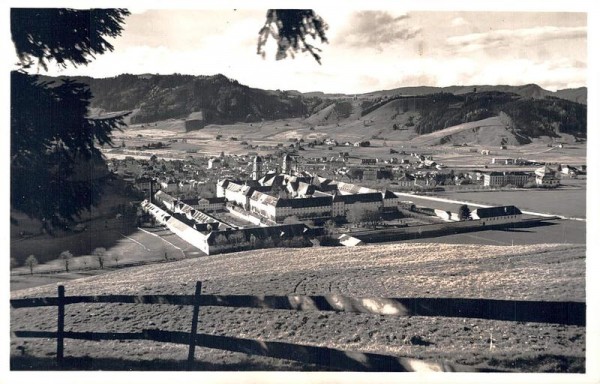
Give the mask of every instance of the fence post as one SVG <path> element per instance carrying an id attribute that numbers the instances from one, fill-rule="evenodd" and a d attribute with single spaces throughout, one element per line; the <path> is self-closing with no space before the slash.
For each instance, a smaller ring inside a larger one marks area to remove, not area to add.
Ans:
<path id="1" fill-rule="evenodd" d="M 202 284 L 199 280 L 196 284 L 194 299 L 193 312 L 192 322 L 189 343 L 189 349 L 187 367 L 189 371 L 192 367 L 195 353 L 195 342 L 197 331 L 198 320 L 200 303 L 200 299 Z"/>
<path id="2" fill-rule="evenodd" d="M 65 305 L 64 301 L 65 293 L 65 289 L 63 285 L 58 285 L 58 308 L 57 331 L 57 361 L 59 365 L 63 362 L 64 352 L 64 321 Z"/>

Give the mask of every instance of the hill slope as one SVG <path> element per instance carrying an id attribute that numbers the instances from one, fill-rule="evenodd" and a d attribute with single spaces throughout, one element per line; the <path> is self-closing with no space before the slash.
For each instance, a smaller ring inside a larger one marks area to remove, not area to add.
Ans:
<path id="1" fill-rule="evenodd" d="M 317 248 L 307 253 L 305 249 L 274 249 L 213 256 L 130 269 L 65 283 L 66 295 L 113 294 L 192 294 L 195 281 L 203 281 L 203 293 L 271 295 L 338 293 L 356 297 L 461 297 L 532 300 L 585 300 L 585 247 L 566 244 L 505 247 L 493 246 L 426 244 L 388 244 L 355 248 Z M 317 312 L 293 312 L 272 310 L 208 307 L 201 309 L 199 332 L 212 334 L 314 345 L 432 359 L 441 359 L 467 364 L 511 368 L 519 360 L 517 369 L 531 371 L 577 371 L 583 369 L 585 350 L 585 327 L 449 318 L 375 316 L 349 313 Z M 147 327 L 189 332 L 191 308 L 156 305 L 78 304 L 68 308 L 65 330 L 104 332 L 137 332 Z M 162 358 L 185 360 L 187 347 L 149 342 L 89 342 L 68 340 L 68 356 L 111 357 L 149 361 Z M 11 309 L 11 330 L 24 329 L 54 330 L 55 308 Z M 55 343 L 42 339 L 28 340 L 26 348 L 29 354 L 42 357 L 55 350 Z M 197 359 L 210 362 L 245 359 L 237 355 L 198 348 Z M 55 295 L 55 284 L 13 292 L 11 298 Z M 18 355 L 17 349 L 24 341 L 12 338 L 10 355 Z M 262 359 L 272 369 L 282 369 L 282 361 Z M 494 339 L 494 349 L 490 349 L 490 332 Z"/>
<path id="2" fill-rule="evenodd" d="M 494 92 L 513 93 L 525 98 L 532 98 L 539 99 L 549 97 L 555 97 L 583 104 L 587 104 L 587 87 L 582 87 L 578 88 L 558 90 L 554 92 L 545 89 L 535 84 L 527 84 L 519 86 L 499 85 L 483 85 L 461 86 L 435 87 L 420 86 L 416 87 L 404 87 L 387 90 L 378 91 L 364 94 L 371 97 L 389 97 L 401 95 L 408 96 L 420 96 L 429 95 L 437 93 L 449 93 L 459 95 L 474 92 Z"/>
<path id="3" fill-rule="evenodd" d="M 74 79 L 89 84 L 94 96 L 91 106 L 96 112 L 134 111 L 127 121 L 131 123 L 149 123 L 181 118 L 182 129 L 189 130 L 201 129 L 208 124 L 229 124 L 293 118 L 305 118 L 305 125 L 334 127 L 345 126 L 366 138 L 400 128 L 411 131 L 405 134 L 391 132 L 390 138 L 404 140 L 416 134 L 426 134 L 457 125 L 476 121 L 504 114 L 512 120 L 514 131 L 519 143 L 527 143 L 540 136 L 560 137 L 563 133 L 584 139 L 587 134 L 586 104 L 588 90 L 581 88 L 550 92 L 534 84 L 519 86 L 494 86 L 408 87 L 368 93 L 351 97 L 343 95 L 330 95 L 314 92 L 304 95 L 295 91 L 272 91 L 250 88 L 224 76 L 156 75 L 132 75 L 124 74 L 113 78 L 97 79 L 82 77 Z"/>
<path id="4" fill-rule="evenodd" d="M 206 124 L 222 124 L 236 122 L 250 122 L 303 116 L 312 111 L 312 107 L 319 104 L 320 100 L 307 98 L 292 93 L 277 91 L 267 91 L 243 85 L 222 75 L 209 76 L 173 75 L 136 75 L 125 74 L 110 78 L 98 79 L 87 77 L 78 77 L 73 79 L 89 85 L 94 97 L 91 104 L 92 108 L 107 111 L 138 110 L 131 118 L 131 123 L 148 123 L 174 118 L 200 118 Z"/>
<path id="5" fill-rule="evenodd" d="M 422 146 L 422 145 L 431 146 L 446 144 L 452 144 L 461 145 L 465 144 L 491 146 L 510 145 L 512 146 L 520 144 L 519 138 L 515 133 L 512 127 L 512 122 L 510 118 L 504 114 L 481 120 L 461 124 L 431 133 L 418 136 L 411 141 L 412 144 Z"/>

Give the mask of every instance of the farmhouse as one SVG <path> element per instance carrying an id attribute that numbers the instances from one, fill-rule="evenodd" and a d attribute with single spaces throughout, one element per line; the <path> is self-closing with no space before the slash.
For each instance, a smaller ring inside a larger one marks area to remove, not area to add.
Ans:
<path id="1" fill-rule="evenodd" d="M 556 172 L 548 167 L 544 166 L 535 170 L 535 177 L 536 185 L 544 187 L 557 187 L 560 183 L 560 179 L 556 177 Z"/>
<path id="2" fill-rule="evenodd" d="M 508 223 L 517 221 L 521 219 L 522 212 L 516 207 L 511 205 L 512 206 L 500 206 L 485 208 L 477 208 L 471 212 L 471 218 L 474 220 L 481 220 L 487 223 L 492 225 Z"/>

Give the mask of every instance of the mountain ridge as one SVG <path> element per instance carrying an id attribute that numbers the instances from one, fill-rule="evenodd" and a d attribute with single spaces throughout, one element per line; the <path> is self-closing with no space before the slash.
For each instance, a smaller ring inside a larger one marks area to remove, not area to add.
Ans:
<path id="1" fill-rule="evenodd" d="M 449 127 L 505 114 L 513 123 L 512 129 L 522 145 L 540 136 L 555 137 L 568 134 L 580 139 L 587 137 L 587 88 L 568 89 L 552 92 L 532 83 L 519 86 L 497 85 L 434 87 L 407 87 L 378 91 L 357 95 L 329 94 L 318 92 L 301 93 L 297 91 L 265 90 L 244 85 L 223 75 L 201 76 L 175 74 L 171 75 L 139 75 L 123 74 L 112 78 L 71 77 L 70 79 L 88 84 L 94 96 L 90 106 L 96 111 L 107 112 L 134 110 L 128 120 L 133 124 L 142 124 L 173 119 L 183 120 L 187 131 L 200 129 L 209 124 L 251 123 L 263 121 L 300 118 L 305 125 L 334 126 L 364 124 L 364 135 L 370 136 L 369 130 L 382 129 L 394 130 L 410 128 L 419 135 L 435 132 Z M 46 81 L 56 78 L 41 77 Z"/>

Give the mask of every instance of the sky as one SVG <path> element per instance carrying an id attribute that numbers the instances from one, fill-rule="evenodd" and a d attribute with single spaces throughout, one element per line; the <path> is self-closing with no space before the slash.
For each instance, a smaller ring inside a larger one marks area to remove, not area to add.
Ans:
<path id="1" fill-rule="evenodd" d="M 314 10 L 328 23 L 328 44 L 314 43 L 322 49 L 322 66 L 307 53 L 301 53 L 293 59 L 275 60 L 275 42 L 270 38 L 265 59 L 256 53 L 258 33 L 265 21 L 266 9 L 168 9 L 154 10 L 132 9 L 132 15 L 127 18 L 122 35 L 113 41 L 114 51 L 99 56 L 87 66 L 62 70 L 50 65 L 49 75 L 87 75 L 95 77 L 107 77 L 125 73 L 140 74 L 144 73 L 210 75 L 219 73 L 250 86 L 266 89 L 359 93 L 405 86 L 435 86 L 501 84 L 518 85 L 535 83 L 549 90 L 586 86 L 587 58 L 587 18 L 585 13 L 405 11 L 391 7 L 371 10 L 318 7 Z"/>

